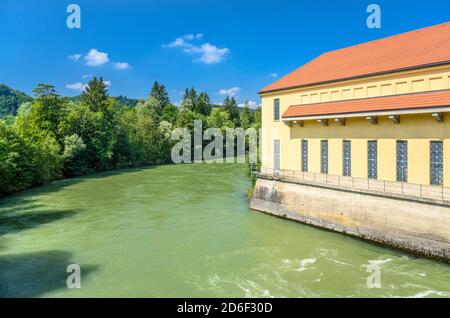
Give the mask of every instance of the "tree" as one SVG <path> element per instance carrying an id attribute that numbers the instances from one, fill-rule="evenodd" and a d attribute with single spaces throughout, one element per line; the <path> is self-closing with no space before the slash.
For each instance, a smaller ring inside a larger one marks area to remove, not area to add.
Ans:
<path id="1" fill-rule="evenodd" d="M 170 101 L 169 96 L 165 87 L 166 86 L 159 84 L 156 80 L 153 85 L 151 90 L 150 97 L 152 97 L 158 102 L 157 107 L 157 111 L 158 115 L 160 114 L 162 110 L 166 105 L 170 103 Z"/>
<path id="2" fill-rule="evenodd" d="M 198 113 L 196 113 L 187 108 L 183 107 L 179 110 L 175 126 L 178 128 L 186 128 L 190 130 L 192 132 L 194 128 L 194 121 L 196 120 L 200 120 L 203 122 L 207 121 L 206 120 L 205 116 L 202 115 Z M 205 129 L 205 125 L 203 125 L 203 129 Z"/>
<path id="3" fill-rule="evenodd" d="M 181 104 L 181 108 L 183 108 L 193 112 L 196 112 L 197 94 L 196 90 L 192 87 L 191 89 L 186 88 L 185 90 Z"/>
<path id="4" fill-rule="evenodd" d="M 37 87 L 32 90 L 35 95 L 36 98 L 53 97 L 57 97 L 58 95 L 56 92 L 55 88 L 54 86 L 50 84 L 45 84 L 41 83 L 37 85 Z"/>
<path id="5" fill-rule="evenodd" d="M 107 84 L 103 80 L 101 76 L 98 80 L 96 76 L 93 79 L 89 81 L 85 88 L 85 89 L 81 95 L 81 102 L 88 106 L 92 112 L 96 112 L 100 111 L 102 112 L 106 112 L 108 107 L 108 99 Z"/>
<path id="6" fill-rule="evenodd" d="M 254 119 L 253 114 L 252 114 L 248 105 L 248 102 L 246 102 L 240 114 L 240 121 L 241 127 L 245 130 L 251 127 L 253 123 Z"/>
<path id="7" fill-rule="evenodd" d="M 161 121 L 165 121 L 171 123 L 172 125 L 175 124 L 177 118 L 178 112 L 178 108 L 175 106 L 169 103 L 170 104 L 166 104 L 162 110 L 161 115 L 160 117 Z"/>
<path id="8" fill-rule="evenodd" d="M 218 128 L 225 132 L 226 128 L 233 128 L 235 127 L 233 122 L 231 119 L 229 114 L 225 109 L 221 108 L 216 108 L 212 109 L 211 113 L 207 120 L 208 127 L 213 128 Z"/>
<path id="9" fill-rule="evenodd" d="M 186 88 L 183 97 L 181 104 L 181 108 L 203 116 L 208 116 L 211 111 L 211 105 L 209 96 L 206 92 L 202 92 L 198 95 L 196 91 L 192 86 L 191 90 Z"/>
<path id="10" fill-rule="evenodd" d="M 208 116 L 211 112 L 211 105 L 209 95 L 205 92 L 201 92 L 197 98 L 196 97 L 194 111 L 199 113 L 205 116 Z"/>
<path id="11" fill-rule="evenodd" d="M 32 164 L 32 150 L 22 137 L 10 126 L 0 119 L 0 194 L 8 193 L 24 189 L 32 185 L 35 180 Z"/>
<path id="12" fill-rule="evenodd" d="M 239 127 L 240 126 L 239 109 L 235 98 L 227 96 L 224 101 L 223 107 L 228 113 L 235 127 Z"/>
<path id="13" fill-rule="evenodd" d="M 159 124 L 153 116 L 153 111 L 142 102 L 134 109 L 130 109 L 124 113 L 120 120 L 120 124 L 126 137 L 130 156 L 130 162 L 134 165 L 139 165 L 158 164 L 166 162 L 170 159 L 170 136 L 168 133 L 172 126 L 169 122 L 163 121 Z"/>
<path id="14" fill-rule="evenodd" d="M 259 106 L 254 112 L 253 116 L 254 116 L 253 123 L 252 127 L 258 130 L 261 128 L 261 114 L 262 116 L 261 110 L 261 106 Z"/>
<path id="15" fill-rule="evenodd" d="M 16 126 L 19 132 L 28 138 L 35 138 L 39 139 L 42 134 L 47 134 L 56 139 L 60 146 L 62 146 L 64 138 L 64 129 L 67 113 L 66 106 L 68 101 L 64 98 L 61 98 L 56 92 L 53 85 L 45 84 L 39 84 L 33 91 L 36 97 L 33 104 L 25 110 L 26 103 L 24 107 L 19 111 L 19 115 L 16 120 Z"/>
<path id="16" fill-rule="evenodd" d="M 60 153 L 60 148 L 53 136 L 48 132 L 44 131 L 36 132 L 31 136 L 27 136 L 17 131 L 16 126 L 12 125 L 7 125 L 4 121 L 0 120 L 0 194 L 13 192 L 25 189 L 31 186 L 45 183 L 60 177 L 62 160 Z"/>
<path id="17" fill-rule="evenodd" d="M 111 101 L 108 97 L 107 86 L 101 77 L 98 80 L 95 76 L 86 86 L 85 90 L 82 94 L 80 100 L 80 104 L 72 107 L 70 117 L 70 129 L 67 135 L 77 134 L 82 140 L 86 147 L 83 153 L 82 158 L 78 158 L 81 165 L 79 168 L 83 171 L 103 171 L 114 167 L 113 157 L 115 145 L 117 141 L 117 135 L 118 131 L 116 114 L 112 108 Z"/>

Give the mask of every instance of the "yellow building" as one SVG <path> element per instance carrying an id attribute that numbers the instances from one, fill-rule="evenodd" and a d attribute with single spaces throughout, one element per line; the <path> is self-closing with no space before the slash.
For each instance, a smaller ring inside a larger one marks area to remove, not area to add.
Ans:
<path id="1" fill-rule="evenodd" d="M 360 182 L 385 182 L 374 186 L 385 187 L 387 181 L 404 185 L 420 185 L 438 188 L 450 188 L 450 22 L 326 53 L 259 91 L 262 101 L 262 170 L 277 174 L 281 173 L 321 178 L 338 182 L 354 182 L 355 177 Z"/>

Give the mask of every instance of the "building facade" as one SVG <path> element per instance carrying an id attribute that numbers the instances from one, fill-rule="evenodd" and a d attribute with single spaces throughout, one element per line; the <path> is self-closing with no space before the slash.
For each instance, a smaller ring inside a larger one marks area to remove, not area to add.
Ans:
<path id="1" fill-rule="evenodd" d="M 262 170 L 277 172 L 281 171 L 302 172 L 328 176 L 338 176 L 450 188 L 450 23 L 435 26 L 347 48 L 326 53 L 263 89 L 259 92 L 262 100 Z"/>

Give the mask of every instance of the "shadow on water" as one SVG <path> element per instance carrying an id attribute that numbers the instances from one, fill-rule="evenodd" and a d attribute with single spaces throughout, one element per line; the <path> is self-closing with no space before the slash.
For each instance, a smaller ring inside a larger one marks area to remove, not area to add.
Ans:
<path id="1" fill-rule="evenodd" d="M 51 192 L 56 192 L 65 188 L 66 187 L 83 182 L 90 179 L 99 179 L 111 177 L 120 175 L 126 173 L 139 172 L 154 169 L 160 166 L 146 166 L 142 167 L 126 168 L 121 169 L 105 171 L 73 178 L 58 180 L 52 182 L 48 184 L 38 186 L 16 193 L 5 195 L 0 194 L 0 207 L 2 202 L 11 199 L 25 195 L 39 194 L 43 194 Z"/>
<path id="2" fill-rule="evenodd" d="M 127 173 L 139 172 L 153 169 L 159 166 L 146 166 L 142 167 L 126 168 L 116 170 L 112 170 L 83 176 L 60 180 L 54 181 L 48 184 L 37 186 L 20 192 L 2 196 L 0 193 L 0 210 L 3 204 L 7 203 L 11 201 L 20 200 L 26 196 L 42 194 L 53 193 L 60 191 L 69 186 L 81 183 L 87 180 L 94 179 L 99 179 L 111 177 L 116 176 Z"/>
<path id="3" fill-rule="evenodd" d="M 0 255 L 0 297 L 38 297 L 55 290 L 67 288 L 66 281 L 69 274 L 66 270 L 67 266 L 74 263 L 72 254 L 67 251 L 51 250 L 28 253 Z M 1 238 L 8 234 L 15 234 L 22 231 L 35 228 L 67 218 L 75 216 L 78 212 L 70 209 L 66 210 L 54 209 L 49 206 L 40 204 L 38 196 L 55 193 L 67 187 L 92 179 L 106 178 L 126 173 L 138 172 L 155 168 L 147 167 L 124 169 L 100 173 L 71 179 L 59 180 L 44 186 L 37 187 L 15 194 L 0 198 L 0 251 L 6 247 L 7 241 Z M 80 265 L 81 269 L 82 280 L 88 275 L 99 268 L 95 265 Z"/>
<path id="4" fill-rule="evenodd" d="M 73 210 L 53 210 L 47 206 L 37 203 L 38 199 L 37 196 L 51 193 L 55 193 L 65 188 L 85 181 L 91 179 L 100 179 L 120 175 L 126 173 L 138 172 L 155 168 L 152 166 L 147 167 L 131 168 L 109 171 L 81 177 L 56 181 L 44 186 L 37 187 L 15 194 L 0 198 L 0 236 L 11 233 L 15 233 L 69 217 L 74 216 L 77 212 Z"/>
<path id="5" fill-rule="evenodd" d="M 68 210 L 52 209 L 45 205 L 37 203 L 37 199 L 32 196 L 23 194 L 6 198 L 0 201 L 0 237 L 3 235 L 15 233 L 25 230 L 34 228 L 42 225 L 60 220 L 65 218 L 74 216 L 77 212 L 73 210 Z"/>
<path id="6" fill-rule="evenodd" d="M 76 215 L 76 212 L 71 210 L 62 210 L 64 211 L 29 212 L 25 213 L 17 214 L 0 215 L 0 236 L 2 235 L 14 233 L 25 230 L 30 229 L 52 222 Z"/>
<path id="7" fill-rule="evenodd" d="M 18 255 L 6 255 L 0 256 L 0 298 L 5 297 L 38 297 L 48 292 L 67 288 L 66 279 L 71 274 L 66 272 L 67 266 L 74 263 L 71 259 L 71 255 L 69 252 L 53 250 L 54 251 L 48 251 L 22 254 Z M 86 276 L 97 270 L 97 266 L 93 265 L 84 265 L 80 264 L 81 270 L 81 277 L 82 282 Z"/>

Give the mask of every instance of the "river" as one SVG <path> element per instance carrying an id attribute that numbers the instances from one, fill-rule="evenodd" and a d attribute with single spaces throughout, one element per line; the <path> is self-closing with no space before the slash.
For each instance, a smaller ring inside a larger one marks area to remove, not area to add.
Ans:
<path id="1" fill-rule="evenodd" d="M 450 297 L 450 265 L 414 256 L 349 237 L 252 211 L 244 194 L 250 183 L 245 173 L 245 165 L 204 165 L 172 165 L 150 168 L 124 170 L 56 182 L 15 195 L 0 200 L 0 297 L 272 297 Z M 66 266 L 77 263 L 81 269 L 81 289 L 66 288 Z M 368 288 L 366 282 L 368 276 L 367 265 L 376 265 L 380 274 L 380 288 Z"/>

